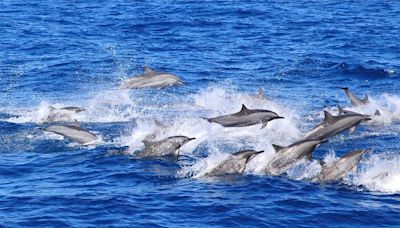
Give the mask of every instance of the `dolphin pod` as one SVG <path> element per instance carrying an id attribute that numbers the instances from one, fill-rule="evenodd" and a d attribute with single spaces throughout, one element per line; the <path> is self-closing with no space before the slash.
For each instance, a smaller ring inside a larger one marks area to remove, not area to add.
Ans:
<path id="1" fill-rule="evenodd" d="M 371 120 L 371 116 L 361 114 L 344 109 L 339 106 L 339 116 L 334 116 L 325 110 L 324 115 L 324 121 L 304 135 L 303 139 L 288 146 L 284 147 L 273 144 L 275 153 L 271 161 L 264 166 L 263 173 L 274 176 L 283 175 L 290 169 L 294 167 L 301 162 L 306 161 L 310 161 L 314 150 L 320 145 L 327 142 L 329 138 L 334 136 L 346 130 L 351 134 L 355 131 L 355 127 L 361 123 L 366 121 Z M 272 111 L 260 109 L 248 109 L 243 103 L 241 110 L 236 113 L 210 118 L 205 118 L 208 122 L 220 124 L 224 127 L 244 127 L 258 124 L 262 124 L 261 129 L 265 128 L 268 122 L 277 119 L 285 118 Z M 154 140 L 159 132 L 155 131 L 143 140 L 144 149 L 133 154 L 140 158 L 149 157 L 174 156 L 178 156 L 181 148 L 187 143 L 196 139 L 185 136 L 172 136 L 159 140 Z M 336 182 L 341 180 L 350 172 L 355 170 L 362 157 L 369 150 L 355 150 L 343 156 L 331 164 L 326 164 L 321 161 L 321 172 L 311 181 L 322 182 Z M 126 80 L 120 85 L 120 89 L 159 88 L 182 84 L 182 80 L 173 74 L 157 72 L 146 66 L 143 74 L 137 76 Z M 218 176 L 234 174 L 242 174 L 250 160 L 264 152 L 263 151 L 249 150 L 242 150 L 230 155 L 211 170 L 206 172 L 205 176 Z M 98 136 L 76 125 L 69 124 L 61 125 L 52 125 L 45 128 L 43 130 L 61 135 L 66 138 L 84 145 L 92 144 L 99 140 Z M 54 122 L 58 117 L 59 113 L 79 113 L 86 109 L 71 106 L 71 107 L 56 108 L 49 106 L 51 113 L 47 122 Z M 359 99 L 347 88 L 340 88 L 343 89 L 353 105 L 357 106 L 369 103 L 367 94 L 364 99 Z M 264 91 L 260 89 L 258 94 L 254 98 L 264 100 L 269 99 L 264 95 Z M 162 126 L 165 131 L 166 126 L 157 121 L 157 126 Z M 375 115 L 379 115 L 378 109 Z"/>
<path id="2" fill-rule="evenodd" d="M 243 103 L 241 110 L 239 112 L 227 115 L 211 118 L 205 118 L 208 122 L 213 123 L 217 123 L 225 127 L 242 127 L 254 125 L 262 123 L 262 128 L 266 127 L 269 121 L 276 119 L 281 119 L 285 118 L 278 115 L 278 114 L 272 111 L 266 110 L 256 109 L 252 110 L 248 109 Z"/>

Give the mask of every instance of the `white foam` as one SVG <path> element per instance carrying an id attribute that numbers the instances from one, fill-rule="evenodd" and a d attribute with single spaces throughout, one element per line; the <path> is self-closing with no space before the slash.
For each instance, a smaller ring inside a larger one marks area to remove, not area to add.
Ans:
<path id="1" fill-rule="evenodd" d="M 352 178 L 347 178 L 345 183 L 358 186 L 359 185 L 366 187 L 369 191 L 385 193 L 391 194 L 396 193 L 400 193 L 400 154 L 392 152 L 390 153 L 383 153 L 375 154 L 366 159 L 363 159 L 359 165 L 359 169 L 357 174 Z"/>

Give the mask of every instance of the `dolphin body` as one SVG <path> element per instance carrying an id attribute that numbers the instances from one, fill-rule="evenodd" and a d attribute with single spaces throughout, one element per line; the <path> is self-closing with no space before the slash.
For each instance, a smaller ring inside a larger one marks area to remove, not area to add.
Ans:
<path id="1" fill-rule="evenodd" d="M 130 89 L 151 88 L 162 88 L 176 85 L 183 84 L 183 81 L 175 75 L 167 73 L 157 72 L 148 67 L 144 67 L 144 73 L 142 74 L 126 80 L 121 84 L 119 88 L 122 89 Z"/>
<path id="2" fill-rule="evenodd" d="M 205 176 L 220 176 L 230 174 L 242 174 L 246 168 L 246 164 L 256 155 L 263 152 L 264 151 L 246 150 L 242 150 L 244 151 L 239 151 L 235 153 L 234 153 L 224 160 L 217 166 L 210 171 L 205 174 Z"/>
<path id="3" fill-rule="evenodd" d="M 241 110 L 237 113 L 211 118 L 205 118 L 208 122 L 217 123 L 225 127 L 242 127 L 254 125 L 262 123 L 261 129 L 267 126 L 268 122 L 275 119 L 283 119 L 284 117 L 279 116 L 277 113 L 267 110 L 256 109 L 252 110 L 248 109 L 243 103 Z"/>
<path id="4" fill-rule="evenodd" d="M 94 134 L 78 126 L 74 125 L 52 125 L 43 129 L 43 130 L 61 135 L 71 140 L 79 143 L 85 145 L 91 144 L 98 140 L 99 138 Z"/>
<path id="5" fill-rule="evenodd" d="M 73 118 L 73 114 L 74 114 L 85 111 L 85 109 L 83 108 L 71 106 L 64 107 L 60 108 L 56 108 L 52 106 L 49 106 L 49 110 L 50 112 L 47 116 L 42 119 L 43 122 L 46 123 L 61 121 L 71 121 Z"/>
<path id="6" fill-rule="evenodd" d="M 190 141 L 195 139 L 196 138 L 191 138 L 184 136 L 171 136 L 173 137 L 168 137 L 159 141 L 153 141 L 143 140 L 143 142 L 145 146 L 144 150 L 138 153 L 137 154 L 138 157 L 158 157 L 172 155 L 179 155 L 179 149 L 185 144 Z"/>
<path id="7" fill-rule="evenodd" d="M 364 98 L 365 99 L 360 99 L 353 94 L 349 89 L 350 88 L 344 87 L 342 88 L 341 88 L 345 93 L 348 97 L 352 105 L 357 106 L 363 105 L 368 103 L 369 101 L 367 93 Z"/>
<path id="8" fill-rule="evenodd" d="M 328 111 L 324 111 L 325 116 L 324 121 L 309 132 L 305 135 L 303 139 L 325 139 L 333 136 L 349 128 L 349 134 L 354 133 L 356 126 L 362 122 L 367 121 L 372 119 L 368 116 L 359 114 L 350 114 L 338 116 L 333 116 Z"/>
<path id="9" fill-rule="evenodd" d="M 342 180 L 350 171 L 355 170 L 362 157 L 368 150 L 355 150 L 345 155 L 333 163 L 328 165 L 324 164 L 322 164 L 322 170 L 320 174 L 314 179 L 314 181 L 321 182 L 336 182 Z"/>
<path id="10" fill-rule="evenodd" d="M 292 144 L 286 147 L 279 146 L 274 144 L 272 145 L 274 148 L 276 153 L 274 157 L 264 170 L 265 174 L 276 176 L 281 175 L 291 168 L 292 168 L 304 159 L 311 160 L 312 153 L 317 146 L 328 141 L 324 140 L 310 139 L 312 140 L 302 140 Z"/>
<path id="11" fill-rule="evenodd" d="M 343 115 L 354 114 L 362 115 L 364 114 L 362 114 L 352 111 L 344 109 L 340 106 L 338 104 L 338 115 L 342 115 L 345 114 Z M 377 108 L 375 112 L 373 115 L 374 116 L 380 116 L 381 114 L 379 110 Z M 370 116 L 372 115 L 363 115 L 366 116 Z"/>

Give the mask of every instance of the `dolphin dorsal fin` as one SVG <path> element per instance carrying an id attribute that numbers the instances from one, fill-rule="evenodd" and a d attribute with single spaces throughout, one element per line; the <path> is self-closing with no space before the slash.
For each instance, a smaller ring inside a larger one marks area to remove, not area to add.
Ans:
<path id="1" fill-rule="evenodd" d="M 328 112 L 328 111 L 324 111 L 324 122 L 331 123 L 334 121 L 334 116 L 331 116 L 333 115 Z"/>
<path id="2" fill-rule="evenodd" d="M 344 110 L 339 104 L 338 107 L 339 115 L 340 115 L 344 114 Z"/>
<path id="3" fill-rule="evenodd" d="M 367 94 L 366 94 L 363 100 L 361 100 L 365 103 L 369 102 L 369 98 Z"/>
<path id="4" fill-rule="evenodd" d="M 275 152 L 278 152 L 284 148 L 283 146 L 275 145 L 277 144 L 272 144 L 273 149 L 274 147 Z"/>
<path id="5" fill-rule="evenodd" d="M 154 74 L 154 72 L 152 68 L 148 67 L 144 67 L 144 74 L 148 76 L 150 76 Z"/>
<path id="6" fill-rule="evenodd" d="M 381 116 L 381 114 L 379 110 L 377 109 L 374 114 L 376 116 Z"/>
<path id="7" fill-rule="evenodd" d="M 247 114 L 251 111 L 243 104 L 242 103 L 242 107 L 239 113 L 242 114 Z"/>

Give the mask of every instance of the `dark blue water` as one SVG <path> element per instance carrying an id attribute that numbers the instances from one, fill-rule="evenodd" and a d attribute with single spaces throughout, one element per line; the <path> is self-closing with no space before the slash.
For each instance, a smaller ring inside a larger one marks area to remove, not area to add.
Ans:
<path id="1" fill-rule="evenodd" d="M 0 224 L 5 227 L 106 226 L 206 227 L 213 226 L 327 226 L 336 227 L 359 226 L 398 226 L 400 207 L 400 86 L 398 82 L 400 67 L 400 3 L 396 1 L 242 1 L 41 1 L 1 0 L 0 5 L 0 174 Z M 351 107 L 340 87 L 348 86 L 360 97 L 368 93 L 372 104 L 354 110 L 369 114 L 377 108 L 383 112 L 382 116 L 360 126 L 353 135 L 343 133 L 315 150 L 314 157 L 331 161 L 353 149 L 372 148 L 358 166 L 358 172 L 351 174 L 339 183 L 324 185 L 307 181 L 318 169 L 318 162 L 303 164 L 281 177 L 268 177 L 260 173 L 273 152 L 271 144 L 287 145 L 297 140 L 322 119 L 322 110 L 327 109 L 335 113 L 336 104 Z M 141 140 L 155 129 L 153 118 L 170 125 L 164 136 L 180 134 L 198 138 L 182 148 L 182 159 L 143 159 L 122 155 L 110 155 L 109 151 L 128 145 L 134 151 L 143 148 Z M 101 136 L 101 143 L 89 146 L 82 146 L 41 130 L 49 105 L 60 107 L 70 105 L 85 107 L 85 112 L 73 117 L 85 128 Z M 268 108 L 288 118 L 260 130 L 260 126 L 227 130 L 199 118 L 239 111 L 242 102 L 251 108 Z M 143 66 L 150 66 L 157 70 L 174 73 L 186 81 L 184 86 L 158 90 L 121 91 L 117 88 L 123 80 L 141 72 Z M 211 179 L 202 177 L 203 173 L 228 154 L 244 148 L 263 149 L 268 154 L 252 161 L 244 175 Z M 273 101 L 255 100 L 251 98 L 261 86 Z"/>

